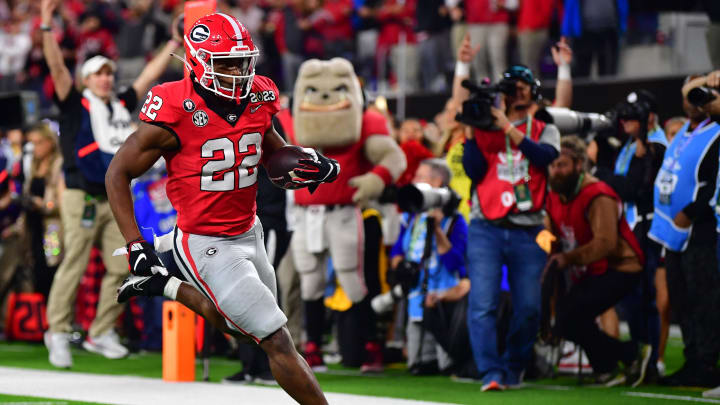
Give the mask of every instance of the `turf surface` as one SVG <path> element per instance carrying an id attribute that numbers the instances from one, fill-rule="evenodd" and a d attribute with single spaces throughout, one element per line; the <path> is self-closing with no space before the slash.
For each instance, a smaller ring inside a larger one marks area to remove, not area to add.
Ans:
<path id="1" fill-rule="evenodd" d="M 411 377 L 401 365 L 390 366 L 382 375 L 363 376 L 356 370 L 332 365 L 328 373 L 318 373 L 318 379 L 324 391 L 467 404 L 513 404 L 554 405 L 570 403 L 596 404 L 605 403 L 640 404 L 656 404 L 670 400 L 626 396 L 628 392 L 635 392 L 676 395 L 700 398 L 703 390 L 690 388 L 670 388 L 646 385 L 635 389 L 625 387 L 607 388 L 579 386 L 575 378 L 565 377 L 531 382 L 528 388 L 498 393 L 481 393 L 479 384 L 453 382 L 447 377 L 438 376 L 428 377 Z M 74 364 L 73 371 L 113 375 L 128 375 L 161 378 L 162 362 L 160 353 L 133 354 L 127 359 L 111 360 L 74 348 L 73 353 Z M 47 361 L 47 352 L 42 344 L 15 343 L 1 342 L 0 347 L 0 366 L 17 367 L 48 370 L 52 368 Z M 210 381 L 217 382 L 240 369 L 239 362 L 215 356 L 211 360 Z M 666 355 L 666 362 L 669 372 L 679 368 L 682 363 L 682 342 L 678 339 L 670 339 Z M 198 361 L 196 373 L 198 380 L 202 375 L 202 364 Z M 9 397 L 0 395 L 0 402 L 19 402 Z M 25 402 L 40 401 L 44 399 L 29 399 Z M 65 401 L 69 404 L 75 404 L 79 402 Z M 0 381 L 0 393 L 4 392 Z"/>
<path id="2" fill-rule="evenodd" d="M 41 398 L 37 397 L 21 396 L 0 394 L 0 405 L 18 405 L 22 404 L 45 405 L 100 405 L 100 404 L 88 402 L 81 402 L 59 399 Z"/>

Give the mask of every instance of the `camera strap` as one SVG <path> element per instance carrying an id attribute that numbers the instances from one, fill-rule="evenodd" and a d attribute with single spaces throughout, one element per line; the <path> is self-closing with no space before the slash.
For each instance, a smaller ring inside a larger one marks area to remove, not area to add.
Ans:
<path id="1" fill-rule="evenodd" d="M 516 183 L 515 182 L 514 173 L 514 166 L 512 150 L 510 143 L 510 137 L 506 132 L 505 136 L 506 150 L 507 159 L 510 170 L 510 176 L 512 184 Z M 532 127 L 532 122 L 533 120 L 532 115 L 528 114 L 526 122 L 526 126 L 525 137 L 530 139 Z"/>
<path id="2" fill-rule="evenodd" d="M 513 156 L 509 134 L 505 133 L 507 161 L 509 168 L 511 183 L 514 194 L 516 207 L 520 212 L 529 211 L 533 206 L 532 197 L 527 182 L 529 181 L 529 177 L 526 173 L 524 180 L 518 184 L 515 184 L 515 165 L 513 161 Z M 532 115 L 528 114 L 526 122 L 526 130 L 525 137 L 530 138 L 532 127 Z"/>

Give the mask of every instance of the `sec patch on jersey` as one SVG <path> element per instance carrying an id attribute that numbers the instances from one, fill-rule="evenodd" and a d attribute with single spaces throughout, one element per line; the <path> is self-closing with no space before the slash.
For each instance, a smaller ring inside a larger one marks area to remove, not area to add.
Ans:
<path id="1" fill-rule="evenodd" d="M 275 150 L 265 164 L 270 180 L 278 187 L 285 189 L 297 189 L 305 186 L 302 182 L 306 181 L 295 174 L 294 170 L 303 166 L 301 160 L 308 159 L 312 160 L 315 158 L 312 155 L 306 152 L 300 147 L 292 145 L 287 145 Z"/>

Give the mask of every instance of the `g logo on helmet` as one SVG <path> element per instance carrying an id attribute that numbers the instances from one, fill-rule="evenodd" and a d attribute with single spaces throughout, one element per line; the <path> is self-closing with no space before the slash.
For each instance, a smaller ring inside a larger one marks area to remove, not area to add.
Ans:
<path id="1" fill-rule="evenodd" d="M 207 26 L 203 24 L 199 24 L 192 29 L 189 35 L 190 40 L 196 43 L 200 43 L 205 41 L 209 38 L 210 34 L 210 30 Z"/>

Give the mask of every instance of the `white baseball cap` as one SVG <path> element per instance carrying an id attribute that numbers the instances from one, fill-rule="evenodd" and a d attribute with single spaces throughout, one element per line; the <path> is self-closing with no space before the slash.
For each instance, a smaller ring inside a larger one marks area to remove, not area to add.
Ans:
<path id="1" fill-rule="evenodd" d="M 115 62 L 110 59 L 106 57 L 101 55 L 97 55 L 85 61 L 82 66 L 81 71 L 81 75 L 83 79 L 87 78 L 90 75 L 98 72 L 101 68 L 105 66 L 109 66 L 113 72 L 117 71 Z"/>

